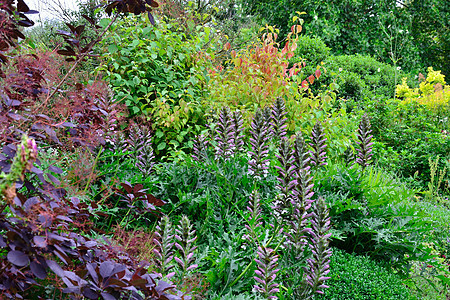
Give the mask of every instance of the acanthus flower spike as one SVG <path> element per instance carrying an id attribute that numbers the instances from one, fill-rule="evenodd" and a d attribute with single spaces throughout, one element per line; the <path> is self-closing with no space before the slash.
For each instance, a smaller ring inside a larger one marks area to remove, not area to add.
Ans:
<path id="1" fill-rule="evenodd" d="M 373 145 L 372 139 L 373 135 L 369 134 L 372 132 L 369 118 L 366 112 L 362 117 L 361 121 L 359 125 L 357 136 L 358 140 L 357 143 L 359 147 L 357 149 L 356 163 L 357 163 L 361 166 L 363 170 L 371 164 L 373 155 L 372 151 Z"/>
<path id="2" fill-rule="evenodd" d="M 268 138 L 269 140 L 268 131 L 268 121 L 264 119 L 264 114 L 261 109 L 257 109 L 251 124 L 251 128 L 250 131 L 251 135 L 250 142 L 251 146 L 249 166 L 249 174 L 254 176 L 255 179 L 259 180 L 267 176 L 269 167 L 270 160 L 267 158 L 269 153 Z"/>
<path id="3" fill-rule="evenodd" d="M 323 128 L 320 122 L 318 120 L 312 129 L 311 136 L 311 143 L 309 143 L 312 149 L 310 152 L 310 165 L 316 168 L 320 166 L 328 165 L 327 164 L 326 160 L 327 158 L 325 150 L 327 146 L 325 145 L 326 140 Z"/>

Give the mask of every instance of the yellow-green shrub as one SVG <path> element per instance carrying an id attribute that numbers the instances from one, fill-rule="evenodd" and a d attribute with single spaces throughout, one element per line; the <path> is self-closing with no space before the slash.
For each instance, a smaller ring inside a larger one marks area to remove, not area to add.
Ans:
<path id="1" fill-rule="evenodd" d="M 432 67 L 429 67 L 427 77 L 422 79 L 421 83 L 419 84 L 419 88 L 410 88 L 406 82 L 407 78 L 402 78 L 402 83 L 396 87 L 396 96 L 402 100 L 399 105 L 405 105 L 413 101 L 425 106 L 431 110 L 435 110 L 442 106 L 449 105 L 450 103 L 450 86 L 446 85 L 445 76 L 439 71 L 434 71 Z"/>

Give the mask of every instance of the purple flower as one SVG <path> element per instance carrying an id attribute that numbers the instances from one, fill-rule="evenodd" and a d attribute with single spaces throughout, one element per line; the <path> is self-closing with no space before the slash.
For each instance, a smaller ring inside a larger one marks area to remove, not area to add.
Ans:
<path id="1" fill-rule="evenodd" d="M 216 159 L 220 158 L 227 159 L 233 154 L 234 138 L 233 117 L 231 112 L 229 108 L 224 106 L 220 111 L 219 117 L 218 121 L 216 125 L 216 139 L 217 143 L 216 152 Z"/>
<path id="2" fill-rule="evenodd" d="M 262 224 L 261 212 L 260 201 L 260 196 L 257 190 L 253 190 L 251 196 L 250 194 L 250 199 L 249 204 L 247 207 L 248 212 L 249 210 L 250 215 L 247 221 L 249 225 L 245 225 L 245 227 L 248 231 L 249 232 L 249 236 L 255 244 L 258 244 L 258 239 L 257 241 L 258 236 L 257 232 L 258 228 L 260 228 Z"/>
<path id="3" fill-rule="evenodd" d="M 181 223 L 175 231 L 176 233 L 174 236 L 176 240 L 175 246 L 178 250 L 179 257 L 174 258 L 179 265 L 183 273 L 183 275 L 190 271 L 194 270 L 198 266 L 192 263 L 196 260 L 195 259 L 194 253 L 197 248 L 195 245 L 197 238 L 195 234 L 195 230 L 193 230 L 193 226 L 187 216 L 183 215 L 181 219 Z"/>
<path id="4" fill-rule="evenodd" d="M 234 111 L 233 114 L 232 118 L 233 132 L 233 142 L 234 142 L 233 147 L 233 151 L 234 153 L 245 150 L 244 149 L 244 139 L 245 135 L 243 133 L 244 129 L 243 122 L 242 113 L 239 111 Z"/>
<path id="5" fill-rule="evenodd" d="M 313 167 L 317 167 L 322 166 L 327 164 L 326 161 L 327 156 L 325 150 L 327 146 L 325 145 L 326 140 L 322 125 L 318 120 L 312 129 L 311 138 L 311 143 L 308 144 L 312 147 L 312 151 L 310 151 L 311 156 L 310 159 L 310 163 Z"/>
<path id="6" fill-rule="evenodd" d="M 260 293 L 264 298 L 269 299 L 278 299 L 276 295 L 279 291 L 279 284 L 275 282 L 276 276 L 279 269 L 277 269 L 279 256 L 278 256 L 273 249 L 260 246 L 257 251 L 258 257 L 255 261 L 257 263 L 257 267 L 254 278 L 256 282 L 254 289 Z"/>
<path id="7" fill-rule="evenodd" d="M 356 162 L 364 169 L 371 163 L 372 159 L 372 148 L 373 143 L 371 141 L 373 135 L 369 135 L 372 131 L 369 129 L 371 128 L 370 121 L 366 113 L 363 116 L 359 125 L 357 136 L 358 140 L 357 143 L 359 146 L 357 150 L 357 155 Z"/>
<path id="8" fill-rule="evenodd" d="M 331 227 L 330 222 L 329 211 L 324 199 L 320 197 L 313 206 L 311 217 L 311 231 L 310 233 L 311 237 L 309 245 L 312 252 L 312 257 L 307 259 L 307 267 L 304 268 L 306 273 L 306 282 L 308 287 L 304 292 L 310 296 L 316 293 L 323 294 L 323 289 L 329 287 L 323 283 L 327 280 L 331 278 L 326 276 L 330 271 L 330 258 L 332 254 L 331 250 L 329 247 L 329 239 L 331 235 L 329 231 Z"/>
<path id="9" fill-rule="evenodd" d="M 278 171 L 278 178 L 277 176 L 278 183 L 276 187 L 280 191 L 276 199 L 273 204 L 273 209 L 275 209 L 280 216 L 285 219 L 291 217 L 293 209 L 293 196 L 292 192 L 296 186 L 297 182 L 295 179 L 296 172 L 293 164 L 294 160 L 293 151 L 290 144 L 289 139 L 282 137 L 279 144 L 278 153 L 276 156 L 281 166 L 274 166 Z"/>
<path id="10" fill-rule="evenodd" d="M 250 142 L 251 146 L 249 166 L 249 174 L 254 175 L 255 179 L 260 179 L 263 177 L 267 176 L 269 167 L 270 160 L 267 158 L 269 152 L 268 148 L 269 132 L 269 120 L 264 118 L 264 114 L 262 110 L 258 108 L 251 123 L 251 127 L 250 131 L 251 135 Z"/>
<path id="11" fill-rule="evenodd" d="M 272 108 L 271 123 L 271 128 L 272 134 L 275 138 L 280 139 L 286 136 L 287 132 L 287 124 L 286 126 L 287 118 L 285 117 L 287 114 L 284 99 L 280 97 L 277 97 L 275 102 Z"/>
<path id="12" fill-rule="evenodd" d="M 344 153 L 344 160 L 346 167 L 352 168 L 355 162 L 355 156 L 352 148 L 350 146 L 348 147 L 347 147 Z"/>
<path id="13" fill-rule="evenodd" d="M 293 163 L 294 167 L 296 183 L 294 191 L 293 191 L 295 196 L 294 200 L 297 208 L 303 208 L 306 212 L 309 208 L 312 200 L 310 200 L 313 195 L 312 189 L 313 187 L 309 164 L 311 160 L 310 156 L 311 152 L 308 152 L 306 148 L 306 144 L 301 134 L 302 133 L 298 133 L 295 138 L 293 151 L 294 161 Z"/>
<path id="14" fill-rule="evenodd" d="M 163 216 L 156 227 L 153 240 L 156 245 L 156 247 L 152 250 L 155 255 L 155 263 L 159 271 L 163 276 L 172 275 L 174 274 L 168 274 L 168 272 L 175 266 L 171 263 L 174 257 L 173 249 L 174 245 L 174 237 L 172 225 L 168 217 L 167 216 Z"/>
<path id="15" fill-rule="evenodd" d="M 148 176 L 153 172 L 154 163 L 155 165 L 154 158 L 155 158 L 153 150 L 152 145 L 151 133 L 148 127 L 144 126 L 139 126 L 135 124 L 130 128 L 130 136 L 128 140 L 129 148 L 128 148 L 132 153 L 132 157 L 136 161 L 136 165 L 146 178 Z"/>
<path id="16" fill-rule="evenodd" d="M 200 134 L 194 139 L 193 144 L 193 151 L 191 155 L 193 159 L 194 160 L 199 162 L 208 160 L 207 148 L 208 150 L 209 141 L 207 140 L 207 136 L 204 134 Z"/>

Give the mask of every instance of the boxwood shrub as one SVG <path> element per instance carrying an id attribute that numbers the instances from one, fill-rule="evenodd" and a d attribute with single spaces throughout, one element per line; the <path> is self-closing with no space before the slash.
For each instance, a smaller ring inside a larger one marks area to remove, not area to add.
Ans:
<path id="1" fill-rule="evenodd" d="M 334 247 L 330 265 L 331 269 L 330 275 L 331 279 L 327 281 L 328 288 L 323 295 L 318 295 L 315 299 L 340 300 L 374 300 L 378 299 L 389 300 L 407 300 L 418 299 L 410 295 L 409 289 L 402 284 L 401 278 L 392 271 L 387 264 L 372 260 L 368 257 L 347 253 Z"/>

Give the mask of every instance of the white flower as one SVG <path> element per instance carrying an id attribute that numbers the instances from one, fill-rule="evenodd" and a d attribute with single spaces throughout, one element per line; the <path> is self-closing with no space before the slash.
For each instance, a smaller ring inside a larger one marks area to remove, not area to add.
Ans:
<path id="1" fill-rule="evenodd" d="M 399 33 L 403 33 L 405 31 L 401 29 L 400 28 Z"/>
<path id="2" fill-rule="evenodd" d="M 339 72 L 342 72 L 343 69 L 341 68 L 339 68 Z"/>
<path id="3" fill-rule="evenodd" d="M 315 20 L 318 20 L 318 16 L 316 14 L 314 17 Z"/>
<path id="4" fill-rule="evenodd" d="M 378 67 L 377 72 L 380 72 L 382 70 L 379 68 Z"/>
<path id="5" fill-rule="evenodd" d="M 400 70 L 402 68 L 399 66 L 398 65 L 397 70 Z"/>

